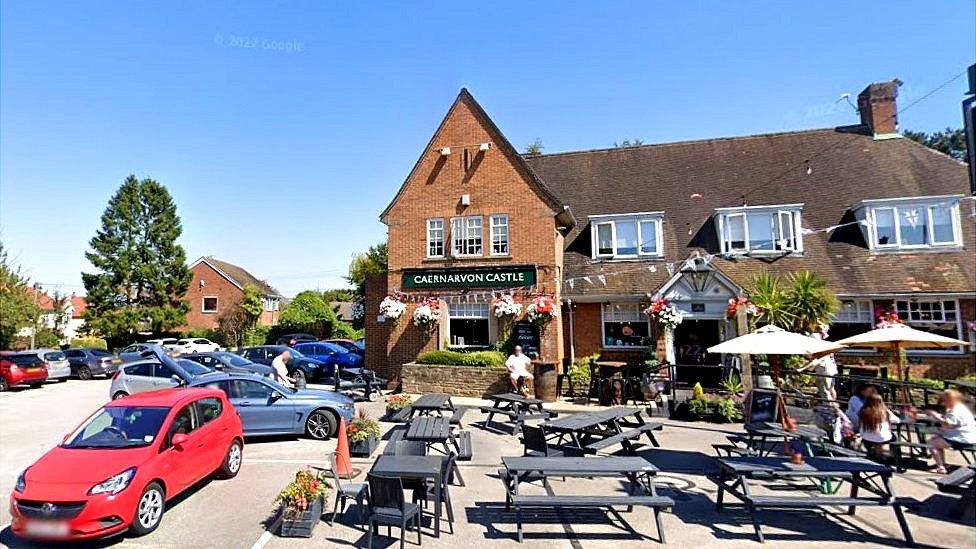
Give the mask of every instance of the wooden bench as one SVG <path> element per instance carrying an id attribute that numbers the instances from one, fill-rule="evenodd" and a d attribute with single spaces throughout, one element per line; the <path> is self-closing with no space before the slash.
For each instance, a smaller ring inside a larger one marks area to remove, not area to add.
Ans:
<path id="1" fill-rule="evenodd" d="M 653 509 L 661 544 L 665 543 L 665 537 L 660 514 L 661 510 L 674 507 L 674 502 L 671 498 L 664 496 L 564 496 L 533 495 L 531 496 L 515 495 L 511 498 L 511 505 L 515 507 L 517 524 L 517 539 L 520 544 L 523 540 L 521 508 L 604 508 L 627 507 L 628 511 L 635 506 L 649 507 Z"/>
<path id="2" fill-rule="evenodd" d="M 819 497 L 785 496 L 748 496 L 745 501 L 755 509 L 780 509 L 813 508 L 824 506 L 844 506 L 848 507 L 869 505 L 874 506 L 887 506 L 891 503 L 880 498 Z"/>
<path id="3" fill-rule="evenodd" d="M 867 453 L 863 451 L 845 447 L 840 445 L 829 442 L 819 443 L 818 446 L 831 457 L 856 457 L 865 458 L 867 457 Z"/>
<path id="4" fill-rule="evenodd" d="M 456 440 L 459 447 L 459 451 L 457 459 L 461 461 L 470 461 L 473 456 L 472 440 L 470 431 L 458 431 L 456 434 Z"/>
<path id="5" fill-rule="evenodd" d="M 409 421 L 412 415 L 412 410 L 410 406 L 406 406 L 389 418 L 393 422 L 397 422 L 401 423 Z"/>
<path id="6" fill-rule="evenodd" d="M 976 469 L 973 465 L 958 469 L 934 482 L 941 492 L 960 496 L 949 516 L 958 520 L 968 513 L 976 510 Z"/>
<path id="7" fill-rule="evenodd" d="M 461 422 L 464 416 L 468 410 L 467 408 L 457 408 L 453 413 L 450 419 L 450 424 L 461 426 Z"/>
<path id="8" fill-rule="evenodd" d="M 661 430 L 663 427 L 659 424 L 645 424 L 636 428 L 627 430 L 615 435 L 608 437 L 602 439 L 586 445 L 583 449 L 593 452 L 599 451 L 626 441 L 637 439 L 643 434 L 648 433 L 653 445 L 658 448 L 657 440 L 650 433 L 656 430 Z"/>
<path id="9" fill-rule="evenodd" d="M 383 455 L 393 455 L 397 442 L 403 440 L 407 429 L 401 428 L 395 428 L 390 431 L 389 438 L 383 452 Z"/>
<path id="10" fill-rule="evenodd" d="M 712 444 L 712 446 L 715 451 L 717 456 L 721 457 L 725 456 L 729 457 L 738 456 L 749 456 L 751 457 L 758 456 L 758 452 L 747 446 L 744 447 L 732 444 Z"/>

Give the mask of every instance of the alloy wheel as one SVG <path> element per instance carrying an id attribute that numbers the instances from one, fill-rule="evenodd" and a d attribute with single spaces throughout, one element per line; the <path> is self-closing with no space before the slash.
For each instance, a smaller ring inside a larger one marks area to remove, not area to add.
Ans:
<path id="1" fill-rule="evenodd" d="M 156 489 L 149 489 L 142 497 L 139 503 L 137 514 L 137 519 L 141 527 L 148 530 L 154 528 L 162 515 L 163 499 L 161 492 Z"/>
<path id="2" fill-rule="evenodd" d="M 242 450 L 239 443 L 235 442 L 231 446 L 228 453 L 227 462 L 228 469 L 230 473 L 235 474 L 239 471 L 242 461 Z"/>
<path id="3" fill-rule="evenodd" d="M 90 369 L 86 366 L 82 366 L 78 371 L 78 376 L 80 380 L 88 380 L 92 379 L 92 373 Z"/>
<path id="4" fill-rule="evenodd" d="M 331 434 L 332 426 L 330 418 L 323 412 L 319 411 L 311 414 L 307 421 L 307 429 L 310 436 L 315 439 L 322 440 L 326 438 Z"/>

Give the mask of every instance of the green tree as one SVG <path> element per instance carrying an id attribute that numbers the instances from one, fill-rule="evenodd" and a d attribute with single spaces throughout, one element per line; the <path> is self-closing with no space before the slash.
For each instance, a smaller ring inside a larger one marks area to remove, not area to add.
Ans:
<path id="1" fill-rule="evenodd" d="M 298 294 L 281 312 L 279 323 L 286 331 L 307 332 L 320 337 L 327 338 L 332 336 L 338 321 L 337 317 L 329 304 L 318 291 L 306 290 Z"/>
<path id="2" fill-rule="evenodd" d="M 786 306 L 786 291 L 780 278 L 766 271 L 762 271 L 752 277 L 747 285 L 746 290 L 750 300 L 759 308 L 759 313 L 753 321 L 758 322 L 772 324 L 787 330 L 792 324 L 794 318 Z"/>
<path id="3" fill-rule="evenodd" d="M 260 291 L 252 285 L 245 285 L 242 297 L 229 307 L 225 308 L 218 318 L 218 330 L 228 343 L 238 346 L 247 344 L 252 338 L 263 310 L 263 304 Z"/>
<path id="4" fill-rule="evenodd" d="M 128 342 L 135 332 L 148 330 L 158 334 L 184 324 L 189 307 L 183 299 L 193 276 L 187 266 L 185 252 L 177 241 L 183 231 L 174 201 L 165 186 L 151 179 L 139 180 L 131 174 L 110 200 L 101 218 L 102 226 L 90 242 L 91 249 L 85 256 L 98 272 L 82 274 L 88 301 L 85 318 L 93 330 L 118 342 Z"/>
<path id="5" fill-rule="evenodd" d="M 536 138 L 533 142 L 529 144 L 525 147 L 524 154 L 531 156 L 540 155 L 545 148 L 540 138 Z"/>
<path id="6" fill-rule="evenodd" d="M 816 273 L 811 271 L 801 271 L 789 274 L 790 287 L 785 297 L 785 305 L 793 316 L 792 330 L 801 333 L 812 333 L 819 332 L 828 326 L 832 315 L 840 309 L 840 302 L 827 286 L 827 280 Z"/>
<path id="7" fill-rule="evenodd" d="M 360 298 L 358 297 L 354 289 L 343 288 L 333 289 L 322 291 L 323 298 L 328 302 L 353 302 Z"/>
<path id="8" fill-rule="evenodd" d="M 27 277 L 23 274 L 19 265 L 14 265 L 8 257 L 7 252 L 0 241 L 0 349 L 8 349 L 19 331 L 26 327 L 34 326 L 39 316 L 39 310 L 34 301 Z"/>
<path id="9" fill-rule="evenodd" d="M 385 275 L 388 271 L 388 247 L 386 241 L 370 247 L 367 252 L 355 256 L 352 261 L 349 268 L 349 275 L 345 278 L 356 287 L 356 294 L 360 296 L 365 296 L 365 283 L 368 278 L 379 275 Z"/>
<path id="10" fill-rule="evenodd" d="M 904 131 L 904 136 L 925 146 L 941 152 L 957 160 L 965 162 L 967 160 L 966 151 L 965 133 L 963 129 L 953 129 L 948 127 L 941 131 L 931 133 L 921 132 L 908 130 Z"/>

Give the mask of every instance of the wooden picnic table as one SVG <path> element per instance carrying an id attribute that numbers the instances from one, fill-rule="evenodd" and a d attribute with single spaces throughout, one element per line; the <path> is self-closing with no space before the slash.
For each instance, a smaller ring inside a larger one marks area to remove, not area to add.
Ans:
<path id="1" fill-rule="evenodd" d="M 417 441 L 422 441 L 431 447 L 435 444 L 439 444 L 443 446 L 445 454 L 450 454 L 450 449 L 449 442 L 453 445 L 458 454 L 460 449 L 455 437 L 450 423 L 450 419 L 446 417 L 430 416 L 420 416 L 411 420 L 404 436 L 404 440 Z"/>
<path id="2" fill-rule="evenodd" d="M 412 415 L 430 415 L 435 412 L 439 417 L 446 411 L 454 412 L 455 408 L 450 396 L 445 394 L 427 394 L 421 396 L 411 404 Z"/>
<path id="3" fill-rule="evenodd" d="M 633 454 L 635 450 L 631 440 L 640 438 L 641 434 L 645 434 L 654 447 L 661 447 L 652 432 L 664 428 L 661 424 L 644 422 L 641 409 L 625 407 L 616 407 L 608 409 L 590 412 L 585 412 L 546 422 L 544 428 L 547 434 L 554 434 L 558 440 L 558 444 L 573 447 L 583 452 L 593 453 L 620 443 L 628 453 Z"/>
<path id="4" fill-rule="evenodd" d="M 515 506 L 517 523 L 517 541 L 522 542 L 522 507 L 552 508 L 557 507 L 584 508 L 603 508 L 626 507 L 630 512 L 634 505 L 653 508 L 661 542 L 664 543 L 664 531 L 660 515 L 661 509 L 674 507 L 671 498 L 657 495 L 653 477 L 659 472 L 657 467 L 639 456 L 590 458 L 574 457 L 503 457 L 502 461 L 505 468 L 506 509 Z M 618 494 L 584 495 L 555 495 L 547 480 L 549 476 L 560 477 L 625 477 L 629 483 L 626 497 Z M 547 494 L 542 496 L 527 496 L 520 494 L 519 486 L 524 481 L 533 480 L 542 476 Z"/>
<path id="5" fill-rule="evenodd" d="M 913 547 L 914 541 L 900 503 L 896 497 L 891 484 L 892 468 L 861 458 L 839 458 L 809 457 L 801 464 L 793 464 L 788 458 L 770 457 L 727 457 L 717 459 L 719 470 L 717 481 L 719 488 L 716 500 L 716 511 L 721 512 L 724 506 L 723 497 L 726 492 L 742 501 L 752 520 L 758 540 L 765 542 L 757 512 L 764 509 L 817 509 L 824 506 L 846 506 L 848 515 L 853 515 L 857 506 L 867 505 L 892 507 L 907 544 Z M 815 479 L 842 479 L 851 483 L 850 497 L 826 496 L 821 494 L 793 496 L 783 495 L 783 489 L 795 486 L 791 481 L 804 478 Z M 754 489 L 760 480 L 771 485 L 775 495 L 757 494 Z M 867 493 L 867 497 L 861 494 L 862 490 Z"/>
<path id="6" fill-rule="evenodd" d="M 787 443 L 796 440 L 802 442 L 807 456 L 815 456 L 814 447 L 823 444 L 828 437 L 828 433 L 815 425 L 797 425 L 795 431 L 788 430 L 778 423 L 772 422 L 755 422 L 744 425 L 744 427 L 748 435 L 748 445 L 758 452 L 762 456 L 768 456 L 775 450 L 779 442 Z"/>
<path id="7" fill-rule="evenodd" d="M 514 393 L 504 393 L 490 396 L 489 399 L 493 401 L 491 406 L 481 407 L 480 410 L 488 415 L 485 421 L 485 426 L 490 427 L 491 422 L 495 415 L 506 417 L 509 421 L 514 423 L 516 432 L 520 431 L 526 420 L 537 419 L 549 419 L 556 414 L 545 411 L 542 400 Z"/>
<path id="8" fill-rule="evenodd" d="M 594 363 L 597 366 L 600 377 L 604 379 L 611 380 L 618 379 L 623 381 L 628 363 L 619 361 L 598 361 Z M 600 384 L 601 390 L 598 398 L 600 404 L 606 406 L 625 404 L 622 400 L 623 396 L 623 385 L 619 383 L 611 383 Z"/>
<path id="9" fill-rule="evenodd" d="M 439 538 L 442 509 L 441 494 L 445 480 L 442 471 L 442 466 L 445 456 L 413 456 L 383 455 L 378 458 L 371 469 L 371 473 L 380 476 L 412 479 L 433 480 L 435 492 L 434 503 L 434 536 Z"/>

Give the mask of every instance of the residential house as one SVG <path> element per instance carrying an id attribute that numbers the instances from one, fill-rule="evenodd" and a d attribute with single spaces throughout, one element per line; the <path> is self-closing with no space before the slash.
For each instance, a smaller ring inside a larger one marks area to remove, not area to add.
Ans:
<path id="1" fill-rule="evenodd" d="M 240 301 L 245 287 L 252 286 L 258 289 L 261 294 L 263 311 L 259 320 L 259 325 L 272 326 L 278 324 L 283 296 L 266 282 L 258 278 L 243 268 L 210 256 L 204 256 L 190 265 L 193 279 L 186 297 L 190 305 L 190 311 L 187 315 L 187 324 L 184 329 L 213 329 L 217 327 L 220 314 Z"/>

